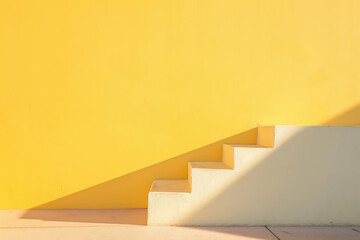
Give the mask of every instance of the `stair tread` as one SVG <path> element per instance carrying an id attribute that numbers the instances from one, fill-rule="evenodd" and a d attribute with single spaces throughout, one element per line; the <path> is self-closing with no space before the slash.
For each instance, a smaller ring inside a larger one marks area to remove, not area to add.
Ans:
<path id="1" fill-rule="evenodd" d="M 183 180 L 154 180 L 150 192 L 190 192 L 190 188 L 189 183 L 187 179 Z"/>
<path id="2" fill-rule="evenodd" d="M 223 162 L 221 161 L 218 162 L 189 162 L 189 164 L 192 168 L 196 168 L 213 169 L 232 169 Z"/>
<path id="3" fill-rule="evenodd" d="M 227 145 L 234 147 L 250 148 L 268 148 L 263 146 L 257 145 L 247 145 L 233 144 L 224 144 Z"/>

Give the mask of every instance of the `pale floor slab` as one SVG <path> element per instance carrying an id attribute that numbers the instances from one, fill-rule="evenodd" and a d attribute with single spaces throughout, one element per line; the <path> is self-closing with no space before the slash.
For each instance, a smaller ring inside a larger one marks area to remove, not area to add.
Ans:
<path id="1" fill-rule="evenodd" d="M 305 239 L 318 240 L 324 240 L 322 239 L 331 240 L 360 240 L 360 232 L 359 227 L 268 227 L 279 239 L 294 240 L 301 240 Z"/>
<path id="2" fill-rule="evenodd" d="M 115 240 L 119 239 L 134 240 L 140 239 L 141 240 L 183 240 L 189 239 L 202 240 L 200 239 L 213 240 L 221 239 L 228 240 L 293 240 L 304 239 L 321 240 L 325 239 L 330 240 L 334 239 L 349 240 L 360 240 L 360 227 L 269 227 L 270 231 L 264 227 L 172 227 L 146 226 L 147 209 L 126 209 L 122 210 L 10 210 L 0 210 L 0 240 L 7 240 L 83 240 Z"/>
<path id="3" fill-rule="evenodd" d="M 276 238 L 271 235 L 262 228 L 218 228 L 214 229 L 208 228 L 195 228 L 173 227 L 130 227 L 132 226 L 123 227 L 111 226 L 107 227 L 100 226 L 96 227 L 83 227 L 47 228 L 34 228 L 0 229 L 0 239 L 9 240 L 40 240 L 44 239 L 49 240 L 78 240 L 82 239 L 91 240 L 113 240 L 117 239 L 136 240 L 140 239 L 143 240 L 147 239 L 152 240 L 178 240 L 191 239 L 202 240 L 200 239 L 213 240 L 258 240 L 263 239 L 276 240 Z"/>

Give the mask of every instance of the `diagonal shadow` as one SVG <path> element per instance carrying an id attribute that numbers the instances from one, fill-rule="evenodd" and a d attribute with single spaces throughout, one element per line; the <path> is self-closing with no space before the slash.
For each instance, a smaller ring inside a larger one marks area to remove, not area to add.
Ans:
<path id="1" fill-rule="evenodd" d="M 360 204 L 354 204 L 360 184 L 354 181 L 355 176 L 360 176 L 360 169 L 353 165 L 357 162 L 358 155 L 350 155 L 344 158 L 343 152 L 354 152 L 354 149 L 360 149 L 360 142 L 355 141 L 350 144 L 342 145 L 343 150 L 338 152 L 338 143 L 342 141 L 338 135 L 330 135 L 327 142 L 323 143 L 320 137 L 311 134 L 311 129 L 305 128 L 294 135 L 281 145 L 276 147 L 273 152 L 262 159 L 243 174 L 236 176 L 225 188 L 213 189 L 213 193 L 203 197 L 203 201 L 183 215 L 181 221 L 187 224 L 192 223 L 205 222 L 209 219 L 218 219 L 218 223 L 225 219 L 233 219 L 240 211 L 243 218 L 249 223 L 257 221 L 254 213 L 261 213 L 266 226 L 275 220 L 281 223 L 282 219 L 276 217 L 285 213 L 291 219 L 306 219 L 311 226 L 311 219 L 316 219 L 320 216 L 326 216 L 321 219 L 328 219 L 328 225 L 340 225 L 349 224 L 360 215 Z M 320 125 L 347 126 L 360 126 L 360 104 L 353 108 Z M 327 204 L 331 206 L 342 206 L 342 215 L 350 222 L 337 222 L 337 217 L 328 215 L 322 206 Z M 326 159 L 330 161 L 314 161 L 312 149 L 320 149 L 324 149 L 324 154 L 331 154 L 324 156 L 319 154 L 318 159 Z M 332 165 L 334 160 L 341 161 L 341 169 L 332 167 L 337 165 Z M 309 135 L 314 139 L 305 143 L 304 139 L 309 139 Z M 238 204 L 234 207 L 234 197 L 238 199 Z M 316 182 L 307 181 L 307 179 L 317 179 Z M 325 149 L 334 149 L 328 153 Z M 340 191 L 343 198 L 338 198 Z M 346 172 L 346 178 L 341 172 Z M 283 203 L 285 199 L 287 204 L 276 204 Z M 302 144 L 300 149 L 298 144 Z M 217 231 L 215 227 L 212 231 Z M 350 190 L 353 194 L 349 195 Z M 337 191 L 330 190 L 337 189 Z"/>
<path id="2" fill-rule="evenodd" d="M 238 134 L 218 141 L 153 165 L 111 180 L 49 202 L 40 205 L 26 211 L 21 218 L 28 219 L 40 219 L 50 221 L 69 221 L 92 222 L 100 222 L 109 221 L 102 218 L 93 218 L 74 216 L 67 214 L 61 214 L 55 211 L 38 211 L 41 209 L 64 209 L 64 205 L 69 209 L 111 209 L 134 208 L 147 208 L 147 198 L 149 190 L 154 179 L 187 179 L 187 163 L 190 161 L 220 161 L 222 157 L 222 147 L 224 143 L 249 144 L 256 144 L 257 133 L 257 129 L 254 128 Z M 146 222 L 147 215 L 139 211 L 139 222 Z M 126 223 L 126 220 L 121 220 L 122 223 Z M 118 224 L 118 219 L 113 221 Z M 133 224 L 134 220 L 129 222 Z"/>
<path id="3" fill-rule="evenodd" d="M 360 124 L 360 104 L 357 104 L 357 105 L 345 111 L 337 116 L 330 119 L 324 122 L 322 125 L 342 126 L 359 126 Z"/>
<path id="4" fill-rule="evenodd" d="M 129 206 L 132 208 L 146 208 L 148 191 L 154 179 L 183 179 L 187 178 L 187 162 L 192 161 L 217 161 L 221 160 L 222 154 L 222 145 L 226 143 L 241 144 L 256 144 L 257 129 L 255 128 L 208 145 L 148 167 L 111 180 L 63 197 L 35 207 L 26 211 L 21 218 L 28 219 L 41 219 L 47 221 L 63 221 L 105 223 L 118 223 L 141 224 L 146 223 L 146 210 L 139 210 L 137 216 L 126 217 L 114 220 L 98 217 L 75 217 L 68 214 L 57 214 L 52 211 L 40 210 L 41 209 L 62 209 L 66 206 L 71 206 L 70 209 L 120 209 L 124 206 Z M 329 120 L 319 125 L 360 125 L 360 105 L 358 105 L 336 117 Z M 276 161 L 276 153 L 261 164 L 239 179 L 236 184 L 246 187 L 249 181 L 255 181 L 260 190 L 266 186 L 266 182 L 257 181 L 257 173 L 264 171 L 270 165 Z M 231 186 L 219 194 L 213 199 L 211 199 L 189 217 L 194 218 L 207 215 L 214 204 L 218 204 L 225 195 L 231 191 Z M 221 228 L 212 228 L 208 231 L 226 231 Z M 291 141 L 296 142 L 296 135 Z M 294 206 L 301 203 L 295 201 Z"/>

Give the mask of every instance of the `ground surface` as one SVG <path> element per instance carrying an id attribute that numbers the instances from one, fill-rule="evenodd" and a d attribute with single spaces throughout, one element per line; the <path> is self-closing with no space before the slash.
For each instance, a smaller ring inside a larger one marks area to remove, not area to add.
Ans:
<path id="1" fill-rule="evenodd" d="M 199 240 L 203 239 L 210 240 L 214 240 L 218 239 L 225 240 L 266 240 L 298 240 L 302 239 L 321 240 L 360 240 L 360 227 L 261 227 L 164 227 L 146 226 L 146 210 L 142 209 L 135 209 L 131 210 L 29 210 L 25 211 L 21 210 L 0 210 L 0 239 L 3 240 L 70 240 L 113 240 L 120 239 L 131 240 L 135 239 L 148 240 L 181 240 L 192 239 Z"/>

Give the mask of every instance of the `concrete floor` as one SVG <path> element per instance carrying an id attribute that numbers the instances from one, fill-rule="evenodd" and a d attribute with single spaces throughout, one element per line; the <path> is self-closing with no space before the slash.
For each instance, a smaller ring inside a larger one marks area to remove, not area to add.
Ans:
<path id="1" fill-rule="evenodd" d="M 191 239 L 202 240 L 200 239 L 213 240 L 220 239 L 225 240 L 229 239 L 233 240 L 237 239 L 246 240 L 298 240 L 302 239 L 321 240 L 360 240 L 360 227 L 164 227 L 146 226 L 146 209 L 133 209 L 129 210 L 0 210 L 0 240 L 39 240 L 43 239 L 50 240 L 112 240 L 119 239 L 134 240 L 132 239 L 151 240 L 182 240 Z"/>

